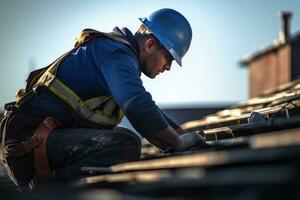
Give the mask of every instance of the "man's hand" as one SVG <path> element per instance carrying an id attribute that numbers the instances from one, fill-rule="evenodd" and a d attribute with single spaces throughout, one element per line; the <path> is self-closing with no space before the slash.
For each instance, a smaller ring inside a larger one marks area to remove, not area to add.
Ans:
<path id="1" fill-rule="evenodd" d="M 205 140 L 199 133 L 195 132 L 191 132 L 189 133 L 185 133 L 179 136 L 180 140 L 180 141 L 177 145 L 173 147 L 173 150 L 178 151 L 183 151 L 188 149 L 192 147 L 200 144 L 204 144 L 205 142 Z"/>
<path id="2" fill-rule="evenodd" d="M 199 144 L 203 144 L 205 143 L 205 139 L 200 135 L 200 133 L 193 132 L 185 133 L 181 135 L 178 135 L 177 133 L 172 127 L 168 126 L 167 128 L 155 133 L 152 135 L 147 137 L 148 140 L 153 144 L 159 148 L 165 151 L 171 150 L 176 151 L 183 151 L 188 149 Z"/>

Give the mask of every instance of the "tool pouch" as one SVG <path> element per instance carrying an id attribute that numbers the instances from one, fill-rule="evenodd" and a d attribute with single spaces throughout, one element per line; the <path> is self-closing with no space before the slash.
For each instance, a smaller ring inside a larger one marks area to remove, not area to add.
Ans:
<path id="1" fill-rule="evenodd" d="M 20 156 L 12 156 L 8 154 L 8 149 L 13 145 L 24 142 L 31 137 L 35 129 L 43 120 L 30 115 L 18 108 L 14 102 L 5 105 L 5 109 L 6 109 L 4 117 L 1 122 L 0 130 L 1 138 L 1 148 L 0 157 L 3 163 L 7 170 L 8 175 L 11 179 L 17 186 L 24 187 L 29 184 L 33 177 L 35 173 L 33 159 L 33 155 L 32 150 Z"/>

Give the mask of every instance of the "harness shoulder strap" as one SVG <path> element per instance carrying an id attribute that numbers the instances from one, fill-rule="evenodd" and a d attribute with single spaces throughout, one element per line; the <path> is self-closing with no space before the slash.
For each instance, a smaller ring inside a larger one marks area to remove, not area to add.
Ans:
<path id="1" fill-rule="evenodd" d="M 74 47 L 76 48 L 85 43 L 97 37 L 103 37 L 103 36 L 120 42 L 127 46 L 134 51 L 134 52 L 137 56 L 138 54 L 136 50 L 129 41 L 128 41 L 124 38 L 118 34 L 114 32 L 107 33 L 98 31 L 93 29 L 84 29 L 79 35 L 76 39 L 76 41 Z"/>

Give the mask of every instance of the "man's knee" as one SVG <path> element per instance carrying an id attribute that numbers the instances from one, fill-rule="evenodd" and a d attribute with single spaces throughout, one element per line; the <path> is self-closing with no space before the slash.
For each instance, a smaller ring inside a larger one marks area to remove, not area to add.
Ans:
<path id="1" fill-rule="evenodd" d="M 87 140 L 83 140 L 80 144 L 77 144 L 78 148 L 70 149 L 75 152 L 69 152 L 70 157 L 66 156 L 63 163 L 57 163 L 56 167 L 61 166 L 56 169 L 56 175 L 57 179 L 65 180 L 76 178 L 82 176 L 81 167 L 108 167 L 120 163 L 134 161 L 139 160 L 141 152 L 141 143 L 138 136 L 132 134 L 132 132 L 122 129 L 123 130 L 117 129 L 119 130 L 99 130 L 99 134 L 95 134 Z M 76 153 L 78 150 L 78 154 Z"/>
<path id="2" fill-rule="evenodd" d="M 62 167 L 79 161 L 87 157 L 91 157 L 91 162 L 95 162 L 94 165 L 99 165 L 106 164 L 111 165 L 115 163 L 131 161 L 137 160 L 140 158 L 141 150 L 141 145 L 140 140 L 136 134 L 127 129 L 123 128 L 122 129 L 106 130 L 87 129 L 75 130 L 69 130 L 75 134 L 73 135 L 68 133 L 68 137 L 64 137 L 56 138 L 56 142 L 49 142 L 48 150 L 50 150 L 48 154 L 53 167 Z M 65 139 L 71 136 L 74 136 L 69 140 Z M 67 142 L 59 142 L 60 139 Z M 66 131 L 61 131 L 59 132 L 63 133 Z M 55 134 L 58 136 L 59 134 Z"/>
<path id="3" fill-rule="evenodd" d="M 117 149 L 119 149 L 119 153 L 124 155 L 124 156 L 128 157 L 129 160 L 128 161 L 138 160 L 140 158 L 141 150 L 141 142 L 138 136 L 132 131 L 128 129 L 121 127 L 123 128 L 118 128 L 113 130 L 114 137 L 118 142 L 113 146 Z"/>

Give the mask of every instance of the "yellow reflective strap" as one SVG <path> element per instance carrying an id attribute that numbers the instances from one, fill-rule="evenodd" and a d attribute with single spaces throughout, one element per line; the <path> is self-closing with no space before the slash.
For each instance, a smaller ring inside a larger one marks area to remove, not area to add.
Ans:
<path id="1" fill-rule="evenodd" d="M 69 88 L 59 80 L 57 79 L 55 79 L 49 87 L 49 89 L 59 97 L 69 104 L 74 110 L 81 110 L 80 107 L 81 106 L 77 103 L 82 100 Z"/>
<path id="2" fill-rule="evenodd" d="M 93 113 L 93 114 L 88 120 L 100 125 L 109 126 L 113 126 L 117 125 L 118 121 L 119 122 L 113 115 L 112 118 L 106 118 L 106 123 L 102 123 L 104 122 L 103 115 L 103 113 L 101 111 L 97 110 Z"/>
<path id="3" fill-rule="evenodd" d="M 94 122 L 95 123 L 106 126 L 109 125 L 109 126 L 114 125 L 117 123 L 115 119 L 111 119 L 102 112 L 100 111 L 91 111 L 86 107 L 81 99 L 69 88 L 59 80 L 57 79 L 56 78 L 48 88 L 55 94 L 62 99 L 74 109 L 82 118 L 87 119 Z"/>
<path id="4" fill-rule="evenodd" d="M 49 86 L 51 82 L 55 79 L 55 76 L 48 71 L 46 71 L 40 78 L 37 83 L 37 85 L 43 84 L 41 85 Z"/>
<path id="5" fill-rule="evenodd" d="M 107 96 L 101 96 L 92 98 L 85 101 L 84 100 L 84 105 L 88 107 L 90 110 L 94 110 L 95 109 L 105 102 L 110 98 L 112 97 L 105 95 Z"/>
<path id="6" fill-rule="evenodd" d="M 103 109 L 103 111 L 106 115 L 111 116 L 113 112 L 117 105 L 116 104 L 115 102 L 112 98 L 108 101 L 107 101 Z"/>

